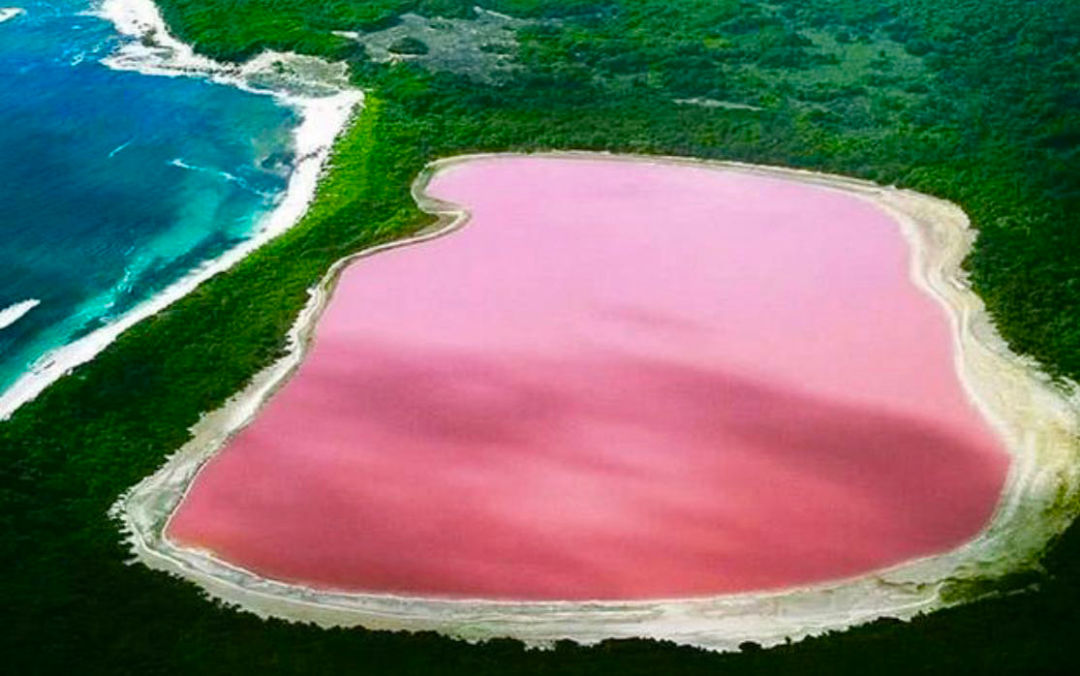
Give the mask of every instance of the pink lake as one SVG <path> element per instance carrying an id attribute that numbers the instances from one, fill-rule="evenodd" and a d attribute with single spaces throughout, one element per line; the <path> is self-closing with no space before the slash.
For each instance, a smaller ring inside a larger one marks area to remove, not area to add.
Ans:
<path id="1" fill-rule="evenodd" d="M 506 599 L 633 599 L 683 597 L 776 588 L 847 577 L 957 546 L 977 533 L 992 515 L 1008 469 L 1008 456 L 957 381 L 946 311 L 908 279 L 909 251 L 896 223 L 877 207 L 848 194 L 785 180 L 696 167 L 596 159 L 504 157 L 468 161 L 438 172 L 427 192 L 473 213 L 463 229 L 435 240 L 364 258 L 345 270 L 304 364 L 247 428 L 204 467 L 167 527 L 169 537 L 271 578 L 322 588 L 428 596 Z"/>

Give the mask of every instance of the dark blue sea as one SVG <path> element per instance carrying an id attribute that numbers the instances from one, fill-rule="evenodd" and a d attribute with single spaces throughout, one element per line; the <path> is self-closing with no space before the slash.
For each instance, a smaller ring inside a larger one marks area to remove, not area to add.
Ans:
<path id="1" fill-rule="evenodd" d="M 0 0 L 0 109 L 0 393 L 23 373 L 48 361 L 49 353 L 119 318 L 172 283 L 251 236 L 259 219 L 281 198 L 291 167 L 290 132 L 297 122 L 297 115 L 271 98 L 195 77 L 167 77 L 113 70 L 102 63 L 123 41 L 109 22 L 93 16 L 94 4 L 81 0 Z"/>

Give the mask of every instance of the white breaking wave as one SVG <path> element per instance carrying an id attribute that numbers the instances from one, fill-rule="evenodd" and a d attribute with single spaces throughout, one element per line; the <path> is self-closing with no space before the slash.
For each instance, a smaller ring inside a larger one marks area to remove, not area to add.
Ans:
<path id="1" fill-rule="evenodd" d="M 190 164 L 179 158 L 175 158 L 168 163 L 168 165 L 190 171 L 208 174 L 219 177 L 229 182 L 235 183 L 247 191 L 266 197 L 270 195 L 255 188 L 242 178 L 226 171 Z"/>
<path id="2" fill-rule="evenodd" d="M 13 324 L 41 303 L 36 299 L 30 299 L 12 305 L 0 311 L 0 331 Z"/>
<path id="3" fill-rule="evenodd" d="M 129 146 L 133 142 L 134 138 L 120 145 L 115 148 L 108 154 L 108 158 L 112 158 Z"/>
<path id="4" fill-rule="evenodd" d="M 0 23 L 7 21 L 25 13 L 24 9 L 16 7 L 11 7 L 9 8 L 0 8 Z"/>
<path id="5" fill-rule="evenodd" d="M 235 182 L 246 185 L 245 181 L 239 177 L 226 171 L 190 164 L 186 162 L 181 158 L 174 158 L 168 164 L 175 167 L 190 171 L 205 173 L 217 176 L 231 182 Z"/>
<path id="6" fill-rule="evenodd" d="M 273 209 L 259 221 L 255 234 L 214 261 L 202 265 L 150 299 L 101 328 L 51 352 L 40 367 L 23 374 L 9 389 L 0 392 L 0 420 L 6 419 L 21 405 L 35 398 L 53 382 L 73 368 L 90 360 L 122 333 L 142 319 L 165 308 L 223 269 L 228 269 L 256 249 L 297 223 L 314 197 L 318 181 L 336 136 L 344 129 L 355 108 L 364 100 L 362 91 L 349 87 L 345 64 L 330 64 L 314 57 L 267 52 L 242 65 L 222 64 L 197 54 L 190 47 L 171 36 L 153 0 L 104 0 L 95 14 L 113 23 L 119 33 L 130 39 L 102 63 L 110 68 L 152 75 L 200 77 L 271 97 L 297 111 L 301 120 L 292 133 L 296 161 L 284 192 Z M 277 77 L 283 63 L 287 76 Z"/>

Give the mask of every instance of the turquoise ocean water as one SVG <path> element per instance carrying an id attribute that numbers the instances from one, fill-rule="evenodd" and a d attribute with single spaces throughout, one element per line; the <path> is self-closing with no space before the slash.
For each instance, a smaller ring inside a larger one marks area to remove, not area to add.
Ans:
<path id="1" fill-rule="evenodd" d="M 281 198 L 291 166 L 290 131 L 298 121 L 296 114 L 268 97 L 192 77 L 163 77 L 111 70 L 100 61 L 115 51 L 122 41 L 111 24 L 92 15 L 94 4 L 81 0 L 0 0 L 0 8 L 20 7 L 23 13 L 0 12 L 0 44 L 0 392 L 27 370 L 47 362 L 49 353 L 113 320 L 251 235 L 257 222 Z"/>

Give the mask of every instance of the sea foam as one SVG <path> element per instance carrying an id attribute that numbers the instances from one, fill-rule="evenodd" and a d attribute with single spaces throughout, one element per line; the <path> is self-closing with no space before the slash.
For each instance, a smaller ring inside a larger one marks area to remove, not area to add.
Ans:
<path id="1" fill-rule="evenodd" d="M 16 7 L 11 7 L 7 8 L 0 8 L 0 24 L 18 16 L 25 13 L 24 9 Z"/>
<path id="2" fill-rule="evenodd" d="M 12 325 L 33 309 L 40 304 L 40 300 L 34 299 L 30 299 L 17 303 L 13 304 L 1 310 L 0 311 L 0 331 Z"/>
<path id="3" fill-rule="evenodd" d="M 180 169 L 201 173 L 208 174 L 236 184 L 245 190 L 261 196 L 268 197 L 272 195 L 259 190 L 240 177 L 227 171 L 190 164 L 186 162 L 181 158 L 174 158 L 167 164 Z"/>

